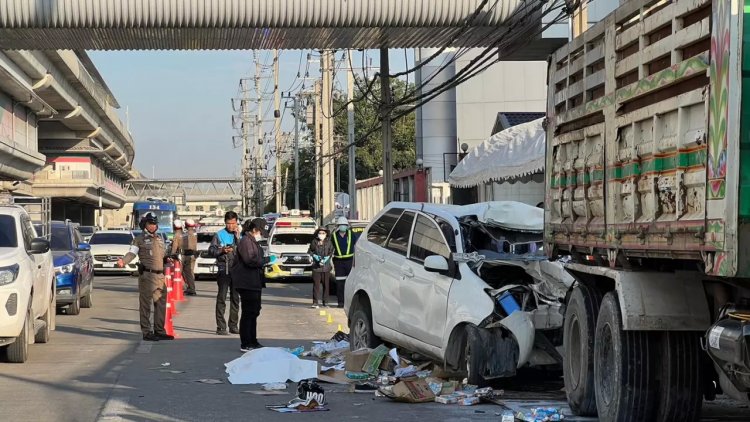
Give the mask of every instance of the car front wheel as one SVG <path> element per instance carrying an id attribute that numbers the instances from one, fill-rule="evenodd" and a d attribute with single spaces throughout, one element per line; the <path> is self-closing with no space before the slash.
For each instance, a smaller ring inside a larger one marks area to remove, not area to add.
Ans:
<path id="1" fill-rule="evenodd" d="M 358 308 L 352 315 L 350 330 L 350 346 L 353 351 L 365 348 L 376 348 L 381 342 L 374 333 L 372 326 L 372 317 L 369 309 Z"/>

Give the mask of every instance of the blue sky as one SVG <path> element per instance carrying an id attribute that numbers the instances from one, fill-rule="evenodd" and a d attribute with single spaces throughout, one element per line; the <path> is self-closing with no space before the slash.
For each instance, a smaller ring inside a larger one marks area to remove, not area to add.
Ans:
<path id="1" fill-rule="evenodd" d="M 232 136 L 237 134 L 231 127 L 231 98 L 238 97 L 239 79 L 254 75 L 253 53 L 249 51 L 127 51 L 123 52 L 88 52 L 121 106 L 120 114 L 123 122 L 128 109 L 130 131 L 134 137 L 136 145 L 135 167 L 148 177 L 171 178 L 226 177 L 239 175 L 240 150 L 232 148 Z M 308 51 L 297 51 L 281 51 L 280 60 L 280 90 L 285 91 L 300 84 L 296 77 L 299 70 L 304 78 Z M 405 69 L 405 50 L 393 50 L 391 54 L 391 72 Z M 310 78 L 317 78 L 320 74 L 318 62 L 310 62 L 308 69 Z M 261 62 L 271 65 L 272 60 L 271 52 L 257 52 Z M 293 127 L 290 116 L 287 112 L 281 130 L 291 131 Z M 268 118 L 272 120 L 273 99 L 270 95 L 263 108 L 269 111 Z M 264 73 L 270 78 L 262 81 L 261 86 L 272 90 L 271 69 Z M 344 72 L 339 72 L 338 85 L 345 89 Z M 355 68 L 361 64 L 361 55 L 357 53 L 353 54 Z M 377 52 L 369 52 L 373 65 L 378 65 Z M 269 133 L 274 127 L 270 121 L 263 130 Z M 314 81 L 310 80 L 305 83 L 309 88 Z M 413 58 L 409 51 L 409 65 Z"/>

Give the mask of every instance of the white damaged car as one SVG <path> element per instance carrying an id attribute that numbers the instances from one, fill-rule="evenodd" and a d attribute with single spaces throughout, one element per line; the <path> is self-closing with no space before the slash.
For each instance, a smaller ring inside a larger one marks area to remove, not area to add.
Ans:
<path id="1" fill-rule="evenodd" d="M 374 219 L 356 245 L 355 257 L 356 263 L 346 282 L 345 307 L 349 320 L 352 350 L 376 346 L 384 341 L 426 356 L 452 368 L 466 371 L 469 383 L 479 385 L 492 379 L 513 376 L 518 368 L 529 366 L 562 367 L 563 301 L 573 280 L 558 263 L 548 261 L 542 250 L 543 210 L 519 202 L 499 201 L 463 206 L 392 202 Z"/>

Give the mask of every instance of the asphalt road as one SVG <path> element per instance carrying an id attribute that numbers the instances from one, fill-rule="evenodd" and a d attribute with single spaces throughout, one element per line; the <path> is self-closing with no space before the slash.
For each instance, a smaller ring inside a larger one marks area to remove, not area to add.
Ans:
<path id="1" fill-rule="evenodd" d="M 128 276 L 96 276 L 94 308 L 82 310 L 79 316 L 58 315 L 57 328 L 49 344 L 32 345 L 29 362 L 19 365 L 0 362 L 0 407 L 3 421 L 201 421 L 261 420 L 380 420 L 384 421 L 467 420 L 498 420 L 502 407 L 492 404 L 470 407 L 448 406 L 437 404 L 400 404 L 368 394 L 352 394 L 345 386 L 324 384 L 331 411 L 296 415 L 279 414 L 265 409 L 265 405 L 283 403 L 291 399 L 294 386 L 290 382 L 287 396 L 258 396 L 247 392 L 260 389 L 256 385 L 229 385 L 224 370 L 224 364 L 240 356 L 238 336 L 220 337 L 215 335 L 214 309 L 216 286 L 214 281 L 198 281 L 198 296 L 179 304 L 175 327 L 180 339 L 172 342 L 142 343 L 138 325 L 136 279 Z M 339 309 L 330 309 L 334 321 L 330 323 L 315 310 L 309 308 L 311 287 L 308 283 L 272 284 L 264 292 L 263 308 L 259 324 L 259 340 L 266 346 L 295 347 L 301 345 L 308 349 L 314 340 L 328 340 L 346 320 Z M 514 406 L 525 406 L 534 403 L 562 404 L 559 380 L 536 381 L 529 379 L 516 383 L 515 391 L 505 390 L 508 403 Z M 727 401 L 707 406 L 704 420 L 750 420 L 750 410 Z M 222 384 L 207 384 L 196 381 L 204 379 L 220 380 Z"/>

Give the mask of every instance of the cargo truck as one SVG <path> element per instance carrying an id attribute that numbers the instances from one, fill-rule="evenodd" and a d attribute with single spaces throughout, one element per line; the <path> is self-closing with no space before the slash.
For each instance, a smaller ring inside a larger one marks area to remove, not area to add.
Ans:
<path id="1" fill-rule="evenodd" d="M 719 392 L 747 402 L 750 384 L 750 132 L 750 1 L 706 0 L 643 1 L 630 0 L 553 54 L 549 59 L 548 92 L 545 221 L 545 249 L 551 258 L 571 257 L 566 269 L 578 281 L 567 296 L 564 320 L 564 380 L 570 406 L 577 415 L 597 415 L 604 421 L 698 420 L 703 400 L 712 400 Z"/>

